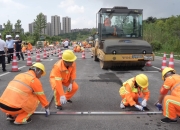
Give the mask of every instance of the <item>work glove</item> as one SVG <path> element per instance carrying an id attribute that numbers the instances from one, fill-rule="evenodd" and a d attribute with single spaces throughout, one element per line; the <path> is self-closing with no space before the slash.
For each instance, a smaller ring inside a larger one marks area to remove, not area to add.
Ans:
<path id="1" fill-rule="evenodd" d="M 60 97 L 60 103 L 62 104 L 66 104 L 67 102 L 67 100 L 65 96 L 64 95 Z"/>
<path id="2" fill-rule="evenodd" d="M 46 117 L 50 115 L 50 111 L 49 108 L 47 108 L 45 109 L 46 115 Z"/>
<path id="3" fill-rule="evenodd" d="M 145 98 L 141 103 L 142 106 L 145 107 L 147 106 L 147 100 Z"/>
<path id="4" fill-rule="evenodd" d="M 126 107 L 124 105 L 121 101 L 120 106 L 120 108 L 123 109 Z"/>
<path id="5" fill-rule="evenodd" d="M 157 110 L 162 111 L 162 104 L 160 104 L 159 102 L 154 105 L 159 109 Z"/>
<path id="6" fill-rule="evenodd" d="M 136 108 L 141 111 L 144 111 L 143 107 L 139 105 L 135 105 Z"/>
<path id="7" fill-rule="evenodd" d="M 71 92 L 72 90 L 72 84 L 69 84 L 68 88 L 68 92 Z"/>

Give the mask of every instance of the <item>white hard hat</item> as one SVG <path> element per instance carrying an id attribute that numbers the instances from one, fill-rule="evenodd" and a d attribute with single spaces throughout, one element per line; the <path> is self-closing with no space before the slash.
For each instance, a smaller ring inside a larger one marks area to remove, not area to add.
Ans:
<path id="1" fill-rule="evenodd" d="M 12 37 L 10 34 L 9 37 Z"/>
<path id="2" fill-rule="evenodd" d="M 16 38 L 20 36 L 18 35 L 15 36 Z"/>
<path id="3" fill-rule="evenodd" d="M 10 37 L 8 36 L 10 35 L 6 35 L 6 38 Z"/>

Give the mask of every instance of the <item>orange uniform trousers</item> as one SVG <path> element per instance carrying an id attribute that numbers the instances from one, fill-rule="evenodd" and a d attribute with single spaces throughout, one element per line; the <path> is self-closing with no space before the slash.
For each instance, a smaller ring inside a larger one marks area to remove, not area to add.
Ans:
<path id="1" fill-rule="evenodd" d="M 180 116 L 180 97 L 170 95 L 166 95 L 163 102 L 163 114 L 166 118 L 167 117 L 171 119 L 174 119 L 178 116 L 176 115 Z"/>
<path id="2" fill-rule="evenodd" d="M 140 97 L 142 97 L 142 95 L 140 95 L 137 93 L 132 92 L 131 95 L 133 99 L 136 103 L 137 104 L 139 104 L 138 99 Z M 126 98 L 126 96 L 124 95 L 120 95 L 122 99 L 123 104 L 126 106 L 130 106 L 130 104 Z"/>
<path id="3" fill-rule="evenodd" d="M 75 94 L 78 89 L 78 84 L 74 81 L 72 85 L 72 89 L 71 92 L 67 92 L 69 91 L 65 92 L 65 96 L 67 100 L 71 99 L 74 94 Z M 59 106 L 61 105 L 60 100 L 60 96 L 57 89 L 59 89 L 55 87 L 54 92 L 54 100 L 56 105 Z M 62 83 L 64 87 L 65 86 L 68 87 L 70 83 Z"/>
<path id="4" fill-rule="evenodd" d="M 26 122 L 27 119 L 32 115 L 36 109 L 33 111 L 33 113 L 28 113 L 22 109 L 17 111 L 10 111 L 0 108 L 2 112 L 3 111 L 5 113 L 7 114 L 5 115 L 10 115 L 14 117 L 16 117 L 15 120 L 15 122 L 21 123 Z"/>

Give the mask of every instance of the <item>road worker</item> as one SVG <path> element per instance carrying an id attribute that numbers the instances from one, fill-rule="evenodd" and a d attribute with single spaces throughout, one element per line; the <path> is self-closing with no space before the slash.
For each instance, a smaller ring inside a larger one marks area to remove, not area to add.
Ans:
<path id="1" fill-rule="evenodd" d="M 169 67 L 166 67 L 162 72 L 162 79 L 164 82 L 160 90 L 160 94 L 158 102 L 154 105 L 160 110 L 163 110 L 163 116 L 164 114 L 165 118 L 161 119 L 161 122 L 166 123 L 176 123 L 177 121 L 177 116 L 180 116 L 180 75 L 176 74 L 175 75 L 175 70 Z M 170 89 L 170 95 L 167 95 L 167 94 Z M 162 101 L 163 103 L 163 109 L 162 108 Z"/>
<path id="2" fill-rule="evenodd" d="M 131 106 L 135 106 L 138 110 L 143 111 L 144 109 L 142 108 L 147 106 L 147 102 L 150 96 L 150 93 L 148 89 L 148 85 L 149 85 L 148 81 L 148 77 L 144 74 L 138 74 L 138 75 L 130 79 L 123 83 L 122 88 L 121 86 L 119 91 L 121 98 L 122 96 L 122 100 L 120 104 L 120 108 L 125 108 L 125 107 L 130 105 Z"/>
<path id="3" fill-rule="evenodd" d="M 0 108 L 7 116 L 7 120 L 14 121 L 14 124 L 26 124 L 31 122 L 32 121 L 30 117 L 33 114 L 37 107 L 40 100 L 40 102 L 44 108 L 45 107 L 46 114 L 47 116 L 50 115 L 49 107 L 49 103 L 44 93 L 42 85 L 39 79 L 40 77 L 45 75 L 46 74 L 44 65 L 40 63 L 35 63 L 30 67 L 29 71 L 25 72 L 26 73 L 21 73 L 14 77 L 15 78 L 11 81 L 10 82 L 0 98 Z"/>
<path id="4" fill-rule="evenodd" d="M 110 16 L 106 16 L 104 22 L 104 26 L 108 26 L 107 27 L 109 26 L 110 28 L 111 24 L 111 21 L 109 17 Z"/>
<path id="5" fill-rule="evenodd" d="M 75 61 L 77 58 L 73 52 L 71 51 L 73 50 L 65 50 L 62 55 L 62 59 L 56 62 L 54 65 L 50 74 L 50 82 L 51 86 L 54 91 L 54 96 L 55 104 L 57 109 L 62 110 L 62 105 L 68 103 L 66 102 L 72 103 L 72 101 L 70 100 L 74 94 L 75 94 L 78 89 L 78 86 L 76 82 L 75 83 L 76 75 L 76 65 Z M 67 87 L 67 91 L 65 92 L 63 88 L 63 86 Z"/>

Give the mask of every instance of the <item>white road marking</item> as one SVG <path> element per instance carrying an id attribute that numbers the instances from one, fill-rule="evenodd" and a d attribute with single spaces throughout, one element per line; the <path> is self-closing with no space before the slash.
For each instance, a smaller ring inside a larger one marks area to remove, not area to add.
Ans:
<path id="1" fill-rule="evenodd" d="M 156 69 L 160 70 L 162 69 L 154 66 L 151 66 Z"/>
<path id="2" fill-rule="evenodd" d="M 7 74 L 11 73 L 12 72 L 7 72 L 5 73 L 0 75 L 0 77 L 1 77 Z"/>
<path id="3" fill-rule="evenodd" d="M 27 66 L 23 66 L 18 68 L 19 69 L 21 69 L 25 67 L 29 67 Z"/>

